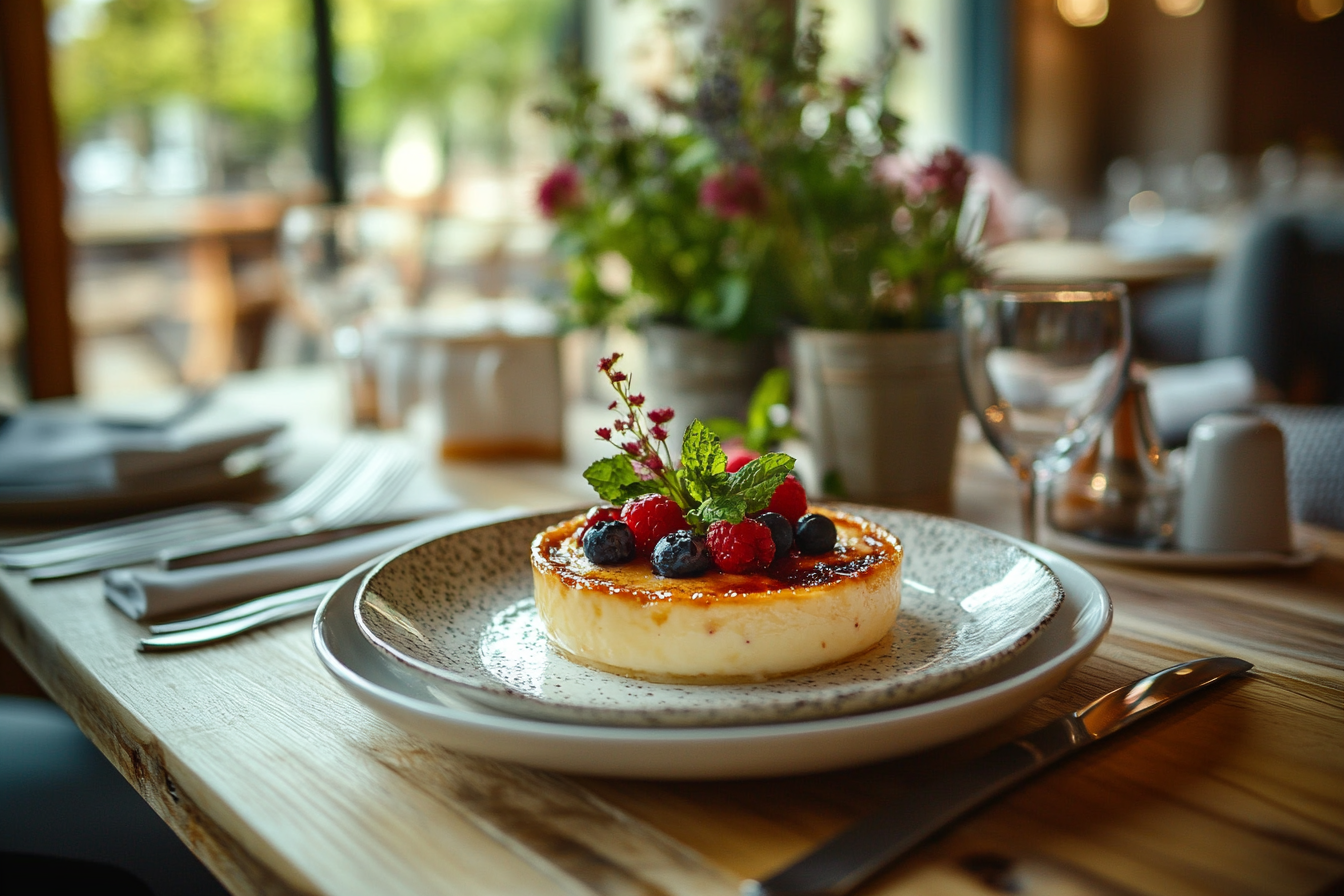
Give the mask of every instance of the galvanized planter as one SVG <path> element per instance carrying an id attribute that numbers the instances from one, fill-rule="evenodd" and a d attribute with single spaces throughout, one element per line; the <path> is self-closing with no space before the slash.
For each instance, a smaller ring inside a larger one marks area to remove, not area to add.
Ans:
<path id="1" fill-rule="evenodd" d="M 672 406 L 677 414 L 672 432 L 673 444 L 678 444 L 685 427 L 694 419 L 708 420 L 717 417 L 744 419 L 751 395 L 760 378 L 773 365 L 773 343 L 765 338 L 739 342 L 688 328 L 658 324 L 645 327 L 646 352 L 643 381 L 640 388 L 646 393 L 652 406 Z"/>
<path id="2" fill-rule="evenodd" d="M 820 484 L 829 495 L 857 501 L 946 513 L 951 510 L 951 483 L 959 420 L 964 404 L 958 369 L 957 343 L 954 331 L 874 332 L 842 331 L 799 328 L 790 335 L 800 422 L 809 439 Z"/>

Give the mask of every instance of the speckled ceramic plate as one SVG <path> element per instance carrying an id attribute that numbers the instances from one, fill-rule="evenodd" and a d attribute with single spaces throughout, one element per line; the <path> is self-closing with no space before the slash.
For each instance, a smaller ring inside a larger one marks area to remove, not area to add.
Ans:
<path id="1" fill-rule="evenodd" d="M 1044 564 L 1018 547 L 982 529 L 945 518 L 876 508 L 841 506 L 889 528 L 905 545 L 902 608 L 891 634 L 874 649 L 850 661 L 818 671 L 759 683 L 707 685 L 652 683 L 592 669 L 566 659 L 548 644 L 533 603 L 529 545 L 536 532 L 573 514 L 550 514 L 505 522 L 428 541 L 383 561 L 365 581 L 355 602 L 356 622 L 368 640 L 396 661 L 436 677 L 468 699 L 520 715 L 566 722 L 635 726 L 699 726 L 756 724 L 838 716 L 916 702 L 972 681 L 1021 651 L 1058 609 L 1064 593 L 1058 579 Z"/>
<path id="2" fill-rule="evenodd" d="M 354 615 L 355 597 L 373 562 L 351 572 L 331 591 L 315 615 L 312 632 L 317 656 L 335 680 L 353 697 L 383 719 L 420 739 L 460 752 L 570 774 L 659 779 L 717 779 L 805 774 L 858 765 L 925 750 L 997 725 L 1051 691 L 1092 654 L 1105 635 L 1111 620 L 1111 603 L 1103 585 L 1075 561 L 1037 546 L 1010 539 L 1046 563 L 1062 582 L 1066 595 L 1057 613 L 1018 655 L 963 687 L 916 704 L 848 716 L 753 726 L 654 728 L 583 725 L 526 718 L 466 700 L 439 678 L 390 658 L 362 635 Z M 356 742 L 386 743 L 386 731 L 371 719 L 345 733 Z"/>

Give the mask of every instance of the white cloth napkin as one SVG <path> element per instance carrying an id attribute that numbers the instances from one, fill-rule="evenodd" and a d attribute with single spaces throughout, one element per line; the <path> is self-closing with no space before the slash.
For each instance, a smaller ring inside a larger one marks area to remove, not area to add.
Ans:
<path id="1" fill-rule="evenodd" d="M 229 454 L 240 448 L 265 442 L 285 427 L 282 423 L 249 421 L 203 423 L 191 420 L 161 429 L 150 426 L 132 426 L 105 420 L 79 408 L 29 408 L 0 422 L 0 495 L 9 497 L 110 492 L 135 481 L 218 464 Z"/>
<path id="2" fill-rule="evenodd" d="M 1149 406 L 1163 442 L 1169 445 L 1183 443 L 1195 422 L 1209 413 L 1243 408 L 1251 403 L 1255 390 L 1255 371 L 1247 360 L 1240 357 L 1228 357 L 1195 364 L 1170 366 L 1150 370 L 1147 374 Z"/>
<path id="3" fill-rule="evenodd" d="M 226 563 L 168 571 L 136 568 L 109 570 L 103 574 L 105 597 L 133 620 L 150 620 L 183 615 L 305 585 L 339 577 L 360 564 L 406 544 L 518 516 L 525 512 L 518 507 L 499 510 L 463 510 L 312 547 Z"/>

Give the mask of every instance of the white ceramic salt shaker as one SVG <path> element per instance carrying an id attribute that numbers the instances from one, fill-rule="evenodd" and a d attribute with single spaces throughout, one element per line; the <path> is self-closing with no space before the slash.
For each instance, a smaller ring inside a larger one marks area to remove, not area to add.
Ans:
<path id="1" fill-rule="evenodd" d="M 1178 548 L 1189 552 L 1292 551 L 1287 492 L 1283 433 L 1269 420 L 1250 413 L 1215 413 L 1200 419 L 1191 431 L 1185 462 L 1185 477 L 1177 535 Z"/>

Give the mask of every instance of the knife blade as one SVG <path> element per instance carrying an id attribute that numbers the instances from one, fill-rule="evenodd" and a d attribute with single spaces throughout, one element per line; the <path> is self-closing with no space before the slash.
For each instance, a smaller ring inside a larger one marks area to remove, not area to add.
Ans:
<path id="1" fill-rule="evenodd" d="M 946 774 L 917 782 L 886 806 L 837 835 L 805 857 L 763 881 L 747 880 L 742 885 L 743 896 L 842 896 L 931 835 L 984 802 L 1018 784 L 1062 758 L 1120 730 L 1179 699 L 1227 677 L 1250 671 L 1252 664 L 1234 657 L 1210 657 L 1176 665 L 1111 691 L 1091 703 Z"/>

